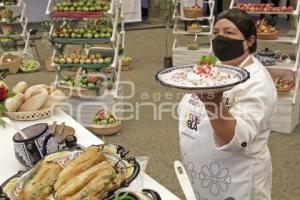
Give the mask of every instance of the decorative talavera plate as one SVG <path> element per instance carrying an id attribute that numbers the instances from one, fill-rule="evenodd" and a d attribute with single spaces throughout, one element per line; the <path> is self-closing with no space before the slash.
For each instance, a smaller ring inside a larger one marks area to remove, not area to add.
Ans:
<path id="1" fill-rule="evenodd" d="M 118 169 L 120 169 L 122 173 L 126 173 L 125 174 L 126 179 L 121 183 L 120 187 L 113 191 L 110 191 L 108 195 L 105 199 L 110 199 L 114 196 L 118 189 L 125 187 L 128 187 L 131 182 L 138 176 L 140 170 L 140 166 L 134 157 L 126 158 L 122 158 L 121 154 L 115 154 L 113 146 L 110 146 L 103 151 L 103 152 L 106 157 L 106 159 L 114 165 L 116 165 Z M 4 196 L 12 200 L 19 200 L 20 198 L 19 196 L 22 189 L 27 180 L 31 178 L 37 169 L 38 168 L 34 167 L 32 169 L 18 177 L 12 178 L 5 183 L 2 187 L 1 195 L 0 197 Z M 82 150 L 75 150 L 73 151 L 62 151 L 55 153 L 49 155 L 44 158 L 44 160 L 49 161 L 55 161 L 64 168 L 71 160 L 73 160 L 81 154 Z M 49 200 L 54 200 L 53 195 L 48 197 Z M 40 162 L 35 165 L 39 165 Z"/>
<path id="2" fill-rule="evenodd" d="M 212 69 L 213 75 L 204 77 L 193 72 L 195 65 L 191 64 L 192 65 L 186 65 L 173 67 L 161 70 L 156 75 L 156 80 L 165 86 L 179 90 L 185 93 L 220 93 L 231 89 L 235 86 L 239 84 L 244 82 L 250 78 L 250 73 L 246 70 L 242 68 L 226 65 L 219 64 L 213 67 Z"/>

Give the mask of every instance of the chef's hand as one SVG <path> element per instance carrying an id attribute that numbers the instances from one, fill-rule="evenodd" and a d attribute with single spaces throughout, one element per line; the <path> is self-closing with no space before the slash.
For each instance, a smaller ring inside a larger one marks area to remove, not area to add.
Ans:
<path id="1" fill-rule="evenodd" d="M 208 94 L 198 94 L 198 96 L 203 103 L 207 111 L 207 114 L 212 117 L 217 117 L 222 113 L 225 106 L 224 107 L 223 98 L 223 93 L 210 93 Z"/>

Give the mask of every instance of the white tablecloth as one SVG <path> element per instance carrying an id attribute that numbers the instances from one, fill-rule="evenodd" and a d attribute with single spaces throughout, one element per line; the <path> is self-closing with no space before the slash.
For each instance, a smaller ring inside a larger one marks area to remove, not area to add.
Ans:
<path id="1" fill-rule="evenodd" d="M 17 160 L 14 155 L 13 142 L 12 138 L 15 132 L 12 128 L 8 127 L 4 129 L 5 128 L 0 127 L 0 156 L 1 160 L 0 169 L 0 184 L 20 170 L 24 170 L 24 166 L 21 165 Z M 89 146 L 93 144 L 102 144 L 103 142 L 78 123 L 65 113 L 58 109 L 57 110 L 54 116 L 50 118 L 33 122 L 15 122 L 19 128 L 24 128 L 33 124 L 40 123 L 50 123 L 56 121 L 59 123 L 66 122 L 66 125 L 70 125 L 77 131 L 75 133 L 79 143 L 84 146 Z M 161 196 L 163 200 L 179 200 L 179 198 L 177 197 L 157 182 L 153 179 L 150 176 L 146 175 L 144 181 L 144 187 L 150 189 L 157 191 Z"/>

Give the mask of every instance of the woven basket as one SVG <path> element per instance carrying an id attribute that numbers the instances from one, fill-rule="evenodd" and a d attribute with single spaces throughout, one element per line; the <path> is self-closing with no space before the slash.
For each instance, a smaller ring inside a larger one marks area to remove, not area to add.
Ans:
<path id="1" fill-rule="evenodd" d="M 54 108 L 52 107 L 48 108 L 47 108 L 36 111 L 22 112 L 5 112 L 5 113 L 10 119 L 18 121 L 33 121 L 47 118 L 52 116 L 54 112 Z"/>
<path id="2" fill-rule="evenodd" d="M 2 24 L 1 27 L 2 33 L 5 35 L 11 35 L 13 33 L 13 29 L 12 25 L 8 24 Z"/>
<path id="3" fill-rule="evenodd" d="M 122 66 L 129 66 L 132 62 L 132 60 L 130 60 L 126 61 L 122 60 Z"/>
<path id="4" fill-rule="evenodd" d="M 97 92 L 98 91 L 85 88 L 72 86 L 62 85 L 58 84 L 57 87 L 59 89 L 67 96 L 80 97 L 95 97 L 97 96 Z"/>
<path id="5" fill-rule="evenodd" d="M 187 32 L 190 33 L 198 33 L 202 31 L 201 27 L 193 28 L 195 27 L 188 27 Z"/>
<path id="6" fill-rule="evenodd" d="M 122 71 L 130 71 L 132 68 L 130 65 L 122 65 Z"/>
<path id="7" fill-rule="evenodd" d="M 37 65 L 34 69 L 28 70 L 24 69 L 23 66 L 23 62 L 22 65 L 21 64 L 20 69 L 22 72 L 27 73 L 35 72 L 39 71 L 40 67 L 40 62 L 36 61 Z"/>
<path id="8" fill-rule="evenodd" d="M 6 63 L 2 63 L 2 59 L 1 57 L 0 64 L 0 68 L 1 70 L 5 70 L 8 69 L 9 71 L 9 73 L 15 74 L 19 71 L 20 67 L 22 64 L 22 59 L 20 56 L 19 58 L 14 61 L 15 62 Z"/>
<path id="9" fill-rule="evenodd" d="M 196 9 L 189 9 L 185 8 L 183 9 L 184 13 L 184 16 L 187 18 L 198 18 L 203 16 L 203 10 L 202 8 Z"/>
<path id="10" fill-rule="evenodd" d="M 257 33 L 257 37 L 258 39 L 267 40 L 276 40 L 278 37 L 278 31 L 277 31 L 273 33 Z"/>
<path id="11" fill-rule="evenodd" d="M 107 135 L 112 135 L 117 133 L 120 132 L 120 131 L 122 127 L 122 123 L 119 119 L 116 123 L 107 125 L 98 125 L 92 124 L 90 128 L 89 129 L 95 134 L 100 136 Z"/>

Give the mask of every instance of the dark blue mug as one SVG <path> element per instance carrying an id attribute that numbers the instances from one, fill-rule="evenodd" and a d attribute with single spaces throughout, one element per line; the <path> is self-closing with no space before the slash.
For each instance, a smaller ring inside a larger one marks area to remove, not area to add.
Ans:
<path id="1" fill-rule="evenodd" d="M 50 131 L 48 125 L 44 123 L 39 123 L 41 124 L 36 124 L 23 129 L 22 130 L 26 135 L 28 139 L 24 139 L 18 132 L 13 137 L 15 154 L 17 159 L 23 164 L 30 167 L 34 165 L 45 156 L 48 154 L 56 152 L 59 150 L 59 146 L 58 142 Z"/>

